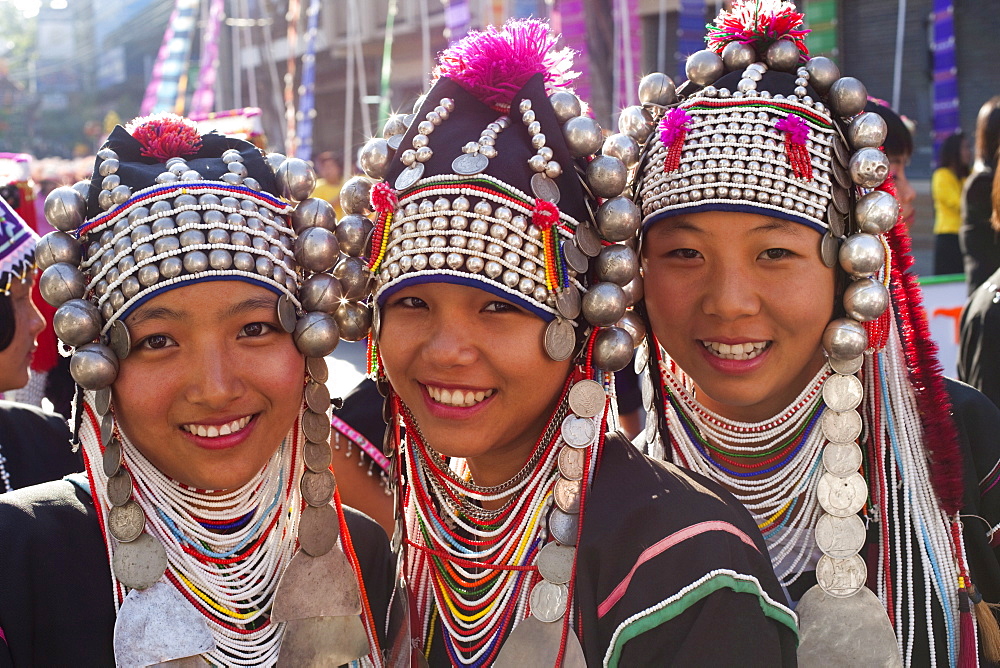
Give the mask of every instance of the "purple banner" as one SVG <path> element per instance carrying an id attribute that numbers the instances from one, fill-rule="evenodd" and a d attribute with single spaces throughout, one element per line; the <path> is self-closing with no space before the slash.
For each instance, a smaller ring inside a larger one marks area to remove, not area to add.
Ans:
<path id="1" fill-rule="evenodd" d="M 210 10 L 208 25 L 204 29 L 201 48 L 201 61 L 199 70 L 198 85 L 193 97 L 191 107 L 191 113 L 208 113 L 212 111 L 214 106 L 215 87 L 218 65 L 220 27 L 224 14 L 225 0 L 212 0 Z"/>
<path id="2" fill-rule="evenodd" d="M 316 114 L 315 109 L 315 74 L 316 38 L 318 27 L 318 16 L 322 0 L 311 0 L 307 10 L 306 49 L 302 59 L 302 73 L 299 90 L 299 100 L 297 116 L 297 126 L 295 150 L 295 156 L 304 160 L 310 160 L 312 156 L 313 121 Z"/>
<path id="3" fill-rule="evenodd" d="M 953 15 L 954 9 L 952 0 L 934 0 L 932 49 L 934 58 L 933 83 L 933 101 L 934 154 L 936 159 L 939 147 L 946 137 L 960 129 L 958 73 L 955 49 L 955 39 Z"/>

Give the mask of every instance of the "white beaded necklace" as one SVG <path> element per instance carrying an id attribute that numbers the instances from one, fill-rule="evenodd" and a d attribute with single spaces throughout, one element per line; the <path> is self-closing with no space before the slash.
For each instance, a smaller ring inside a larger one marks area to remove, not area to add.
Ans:
<path id="1" fill-rule="evenodd" d="M 1 493 L 9 492 L 13 490 L 10 480 L 10 476 L 5 466 L 6 459 L 2 452 L 2 448 L 0 448 L 0 480 L 3 484 L 3 490 Z"/>

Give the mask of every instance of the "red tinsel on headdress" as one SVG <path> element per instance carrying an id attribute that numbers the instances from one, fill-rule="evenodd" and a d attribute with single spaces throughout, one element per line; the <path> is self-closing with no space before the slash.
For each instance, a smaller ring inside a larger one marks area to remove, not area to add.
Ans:
<path id="1" fill-rule="evenodd" d="M 709 49 L 721 54 L 726 45 L 733 41 L 754 45 L 760 54 L 772 43 L 781 39 L 788 39 L 796 45 L 802 55 L 800 59 L 804 61 L 809 54 L 804 38 L 810 31 L 802 27 L 804 14 L 797 11 L 792 3 L 779 0 L 733 0 L 731 10 L 721 12 L 713 24 L 709 24 L 706 40 Z"/>
<path id="2" fill-rule="evenodd" d="M 201 146 L 201 138 L 197 128 L 192 122 L 174 114 L 166 113 L 135 119 L 127 125 L 126 129 L 141 145 L 141 155 L 164 161 L 174 157 L 184 157 L 197 153 Z"/>
<path id="3" fill-rule="evenodd" d="M 784 133 L 784 150 L 794 175 L 798 178 L 810 180 L 814 177 L 810 158 L 807 147 L 807 142 L 809 130 L 808 126 L 800 117 L 793 115 L 788 115 L 777 122 L 775 128 Z"/>
<path id="4" fill-rule="evenodd" d="M 536 19 L 510 20 L 499 29 L 491 25 L 483 32 L 473 31 L 460 41 L 441 53 L 433 74 L 435 78 L 447 77 L 455 81 L 484 103 L 495 108 L 504 108 L 510 105 L 515 94 L 537 73 L 544 74 L 546 92 L 550 95 L 557 90 L 568 89 L 570 82 L 580 74 L 570 70 L 573 64 L 573 51 L 568 48 L 556 49 L 558 37 L 551 34 L 546 23 Z"/>
<path id="5" fill-rule="evenodd" d="M 661 120 L 658 127 L 660 139 L 666 150 L 663 168 L 665 172 L 673 172 L 679 168 L 680 159 L 690 117 L 684 109 L 677 107 L 668 110 Z"/>

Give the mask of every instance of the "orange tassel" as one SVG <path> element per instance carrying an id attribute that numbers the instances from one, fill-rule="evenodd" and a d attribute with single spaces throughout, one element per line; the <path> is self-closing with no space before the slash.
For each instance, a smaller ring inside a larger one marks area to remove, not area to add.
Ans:
<path id="1" fill-rule="evenodd" d="M 997 621 L 994 610 L 1000 608 L 997 604 L 986 603 L 979 591 L 971 586 L 970 600 L 974 603 L 975 616 L 981 640 L 981 644 L 985 658 L 994 663 L 1000 663 L 1000 625 Z"/>

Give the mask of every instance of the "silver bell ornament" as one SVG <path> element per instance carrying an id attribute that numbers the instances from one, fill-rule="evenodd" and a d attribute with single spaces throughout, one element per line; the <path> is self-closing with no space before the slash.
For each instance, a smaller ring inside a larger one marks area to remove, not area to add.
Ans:
<path id="1" fill-rule="evenodd" d="M 85 202 L 89 199 L 91 187 L 91 183 L 88 179 L 75 182 L 71 187 L 75 190 L 80 193 L 83 198 Z"/>
<path id="2" fill-rule="evenodd" d="M 638 96 L 640 103 L 644 105 L 649 104 L 661 106 L 667 106 L 678 102 L 674 83 L 665 73 L 655 72 L 642 77 L 638 87 Z"/>
<path id="3" fill-rule="evenodd" d="M 839 249 L 839 260 L 842 268 L 850 275 L 857 278 L 871 276 L 880 270 L 885 262 L 885 250 L 881 240 L 870 234 L 861 233 L 848 236 Z"/>
<path id="4" fill-rule="evenodd" d="M 549 100 L 557 119 L 561 123 L 565 123 L 569 120 L 582 114 L 582 107 L 581 102 L 576 95 L 568 91 L 557 91 L 550 96 Z"/>
<path id="5" fill-rule="evenodd" d="M 276 152 L 266 154 L 265 161 L 273 172 L 277 172 L 281 165 L 286 159 L 286 155 Z"/>
<path id="6" fill-rule="evenodd" d="M 338 280 L 329 274 L 325 273 L 316 273 L 304 282 L 301 287 L 298 296 L 303 309 L 308 312 L 317 311 L 333 314 L 343 301 L 343 290 Z"/>
<path id="7" fill-rule="evenodd" d="M 631 137 L 641 144 L 646 141 L 655 128 L 655 124 L 651 113 L 646 109 L 640 106 L 629 106 L 620 112 L 618 122 L 619 131 Z"/>
<path id="8" fill-rule="evenodd" d="M 800 52 L 797 46 L 791 41 L 783 39 L 774 42 L 768 47 L 765 58 L 769 67 L 774 70 L 786 72 L 794 72 L 799 65 L 800 59 Z"/>
<path id="9" fill-rule="evenodd" d="M 633 346 L 637 347 L 642 344 L 646 336 L 646 326 L 644 321 L 635 310 L 628 310 L 622 318 L 614 325 L 629 333 L 633 340 Z"/>
<path id="10" fill-rule="evenodd" d="M 855 216 L 861 231 L 873 235 L 887 233 L 899 220 L 899 204 L 895 197 L 885 191 L 872 191 L 859 199 L 855 207 Z"/>
<path id="11" fill-rule="evenodd" d="M 337 225 L 336 234 L 342 252 L 348 255 L 358 257 L 366 251 L 366 242 L 373 228 L 373 223 L 365 216 L 357 214 L 351 214 L 343 216 Z"/>
<path id="12" fill-rule="evenodd" d="M 342 339 L 350 342 L 359 341 L 369 334 L 372 324 L 372 311 L 366 304 L 354 302 L 344 302 L 335 311 L 334 316 Z"/>
<path id="13" fill-rule="evenodd" d="M 299 351 L 307 357 L 321 358 L 333 352 L 340 340 L 338 326 L 332 315 L 320 312 L 310 312 L 298 319 L 293 334 L 293 339 Z"/>
<path id="14" fill-rule="evenodd" d="M 343 186 L 340 193 L 340 199 L 341 207 L 345 214 L 364 214 L 372 211 L 370 200 L 370 192 L 373 184 L 370 180 L 362 176 L 355 176 L 348 180 Z"/>
<path id="15" fill-rule="evenodd" d="M 39 269 L 43 270 L 54 264 L 62 262 L 76 266 L 81 262 L 82 252 L 80 243 L 66 232 L 54 231 L 45 235 L 38 241 L 35 251 L 35 260 Z"/>
<path id="16" fill-rule="evenodd" d="M 599 329 L 595 335 L 592 359 L 595 368 L 609 372 L 616 372 L 626 367 L 632 359 L 634 347 L 633 337 L 625 330 L 616 326 Z"/>
<path id="17" fill-rule="evenodd" d="M 704 49 L 689 56 L 685 63 L 685 73 L 688 79 L 701 86 L 706 86 L 718 80 L 725 72 L 725 68 L 722 58 L 712 50 Z"/>
<path id="18" fill-rule="evenodd" d="M 868 345 L 867 332 L 859 322 L 848 318 L 839 318 L 830 322 L 824 331 L 822 338 L 822 345 L 830 357 L 840 360 L 846 360 L 853 359 L 864 353 Z"/>
<path id="19" fill-rule="evenodd" d="M 756 51 L 752 46 L 736 41 L 732 41 L 724 47 L 722 54 L 722 59 L 726 70 L 731 71 L 744 70 L 756 61 Z"/>
<path id="20" fill-rule="evenodd" d="M 591 324 L 598 327 L 609 327 L 619 320 L 624 314 L 626 309 L 626 300 L 623 290 L 619 285 L 609 282 L 600 282 L 591 286 L 583 296 L 582 301 L 582 312 L 587 321 Z"/>
<path id="21" fill-rule="evenodd" d="M 295 250 L 294 255 L 297 262 L 300 266 L 314 272 L 325 272 L 332 268 L 339 258 L 339 245 L 335 234 L 328 229 L 316 227 L 304 229 L 295 240 Z"/>
<path id="22" fill-rule="evenodd" d="M 874 188 L 882 184 L 889 173 L 889 161 L 885 154 L 877 148 L 864 148 L 852 155 L 849 165 L 849 171 L 853 182 L 864 188 Z"/>
<path id="23" fill-rule="evenodd" d="M 59 339 L 69 346 L 78 347 L 93 341 L 98 337 L 102 324 L 102 320 L 98 308 L 88 300 L 80 299 L 71 299 L 60 306 L 54 314 L 52 324 L 55 332 Z"/>
<path id="24" fill-rule="evenodd" d="M 597 225 L 602 237 L 610 242 L 619 242 L 633 237 L 638 230 L 641 222 L 639 207 L 632 200 L 625 197 L 614 197 L 604 202 L 598 209 L 596 216 Z"/>
<path id="25" fill-rule="evenodd" d="M 818 94 L 825 95 L 833 84 L 840 78 L 840 71 L 837 65 L 830 59 L 822 56 L 813 57 L 804 65 L 809 75 L 809 83 Z"/>
<path id="26" fill-rule="evenodd" d="M 382 136 L 386 139 L 396 135 L 405 134 L 408 129 L 408 127 L 405 121 L 405 115 L 399 114 L 391 114 L 382 128 Z"/>
<path id="27" fill-rule="evenodd" d="M 632 306 L 641 300 L 644 295 L 644 283 L 641 275 L 638 271 L 634 278 L 628 284 L 623 287 L 623 291 L 625 295 L 628 306 Z"/>
<path id="28" fill-rule="evenodd" d="M 83 273 L 74 265 L 68 263 L 60 262 L 50 266 L 44 271 L 39 279 L 39 290 L 43 298 L 51 305 L 57 307 L 72 299 L 82 298 L 85 292 L 87 281 Z"/>
<path id="29" fill-rule="evenodd" d="M 640 153 L 640 149 L 638 144 L 634 138 L 627 134 L 620 132 L 609 136 L 602 145 L 601 154 L 614 157 L 622 161 L 626 168 L 630 169 L 638 163 Z"/>
<path id="30" fill-rule="evenodd" d="M 118 357 L 109 347 L 92 342 L 77 348 L 70 359 L 70 372 L 74 380 L 83 388 L 89 390 L 99 390 L 109 386 L 113 383 L 118 373 L 119 367 Z"/>
<path id="31" fill-rule="evenodd" d="M 609 281 L 623 287 L 632 281 L 638 271 L 638 262 L 635 252 L 627 246 L 620 244 L 603 247 L 595 261 L 595 272 L 598 281 Z"/>
<path id="32" fill-rule="evenodd" d="M 624 189 L 627 181 L 628 172 L 623 162 L 617 158 L 606 155 L 600 155 L 588 163 L 586 170 L 586 178 L 592 192 L 597 196 L 603 198 L 611 198 L 619 196 Z"/>
<path id="33" fill-rule="evenodd" d="M 67 232 L 74 230 L 82 225 L 86 217 L 87 204 L 80 192 L 69 186 L 62 186 L 53 190 L 46 198 L 44 205 L 44 213 L 47 221 L 60 231 Z"/>
<path id="34" fill-rule="evenodd" d="M 845 291 L 843 301 L 847 315 L 852 319 L 862 322 L 867 322 L 877 319 L 889 305 L 889 292 L 881 282 L 873 278 L 863 278 L 851 283 Z"/>
<path id="35" fill-rule="evenodd" d="M 278 168 L 275 174 L 280 194 L 284 197 L 296 202 L 304 200 L 310 196 L 315 186 L 316 180 L 315 173 L 310 165 L 304 160 L 295 157 L 285 159 Z"/>
<path id="36" fill-rule="evenodd" d="M 854 77 L 841 77 L 830 86 L 828 98 L 829 105 L 836 114 L 842 117 L 850 117 L 862 112 L 867 101 L 867 90 L 863 83 Z"/>
<path id="37" fill-rule="evenodd" d="M 850 145 L 855 151 L 865 148 L 877 148 L 883 145 L 887 135 L 887 126 L 885 121 L 879 114 L 872 112 L 865 112 L 853 119 L 846 131 L 846 137 Z"/>
<path id="38" fill-rule="evenodd" d="M 359 157 L 359 164 L 366 175 L 373 179 L 379 180 L 384 178 L 392 158 L 395 152 L 389 145 L 386 139 L 376 137 L 368 141 L 363 148 Z"/>
<path id="39" fill-rule="evenodd" d="M 567 147 L 574 158 L 580 158 L 598 152 L 603 142 L 602 129 L 595 119 L 584 116 L 578 116 L 567 120 L 563 126 L 563 132 Z"/>
<path id="40" fill-rule="evenodd" d="M 318 198 L 307 198 L 299 203 L 291 213 L 292 227 L 298 235 L 304 229 L 312 227 L 320 227 L 332 231 L 336 231 L 337 223 L 335 209 L 328 201 Z"/>
<path id="41" fill-rule="evenodd" d="M 358 301 L 364 299 L 370 294 L 373 277 L 364 259 L 357 257 L 345 257 L 334 267 L 333 274 L 339 281 L 342 287 L 345 299 L 352 301 Z"/>

